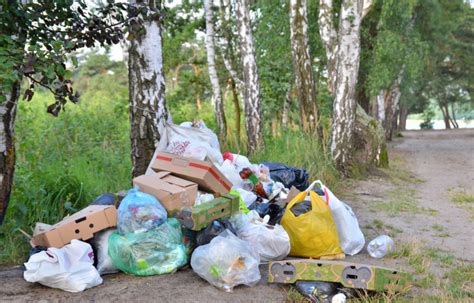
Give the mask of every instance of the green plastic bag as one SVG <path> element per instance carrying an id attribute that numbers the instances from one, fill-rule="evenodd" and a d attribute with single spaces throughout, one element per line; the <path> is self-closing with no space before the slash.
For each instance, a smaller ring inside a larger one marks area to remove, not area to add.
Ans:
<path id="1" fill-rule="evenodd" d="M 117 232 L 112 233 L 109 238 L 109 248 L 108 252 L 115 266 L 124 272 L 135 275 L 141 276 L 156 275 L 174 272 L 180 267 L 186 264 L 188 260 L 185 247 L 183 243 L 182 232 L 179 222 L 174 218 L 169 218 L 166 222 L 154 229 L 145 232 L 137 233 L 128 233 L 121 235 Z"/>

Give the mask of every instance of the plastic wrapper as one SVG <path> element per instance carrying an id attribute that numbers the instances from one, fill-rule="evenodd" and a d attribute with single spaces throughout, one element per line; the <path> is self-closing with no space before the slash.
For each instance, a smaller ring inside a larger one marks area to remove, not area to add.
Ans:
<path id="1" fill-rule="evenodd" d="M 113 228 L 110 228 L 99 232 L 95 234 L 92 241 L 92 245 L 95 250 L 94 255 L 95 253 L 97 263 L 96 267 L 98 271 L 101 275 L 106 274 L 111 274 L 119 272 L 119 270 L 114 264 L 111 258 L 108 253 L 109 240 L 108 242 L 109 236 L 117 229 Z"/>
<path id="2" fill-rule="evenodd" d="M 229 292 L 236 286 L 241 284 L 249 286 L 254 286 L 260 279 L 259 263 L 260 261 L 258 253 L 251 247 L 249 243 L 240 239 L 227 229 L 218 236 L 213 239 L 209 244 L 197 247 L 193 253 L 191 260 L 191 265 L 195 273 L 216 287 Z"/>
<path id="3" fill-rule="evenodd" d="M 31 256 L 25 266 L 24 279 L 29 282 L 37 282 L 48 287 L 57 288 L 70 292 L 79 292 L 84 290 L 101 284 L 103 280 L 100 276 L 97 270 L 93 265 L 94 261 L 94 255 L 91 246 L 87 243 L 77 240 L 72 240 L 71 243 L 61 248 L 48 248 L 48 250 L 39 252 Z"/>
<path id="4" fill-rule="evenodd" d="M 316 299 L 316 302 L 325 303 L 331 303 L 332 297 L 338 293 L 338 289 L 342 287 L 339 283 L 334 283 L 319 281 L 297 281 L 295 284 L 295 288 L 303 295 L 307 297 Z"/>
<path id="5" fill-rule="evenodd" d="M 128 233 L 124 235 L 114 232 L 109 238 L 109 254 L 112 259 L 115 266 L 124 272 L 140 276 L 145 276 L 169 273 L 173 272 L 187 263 L 186 249 L 183 243 L 183 236 L 179 222 L 175 218 L 171 218 L 155 229 L 140 233 Z"/>
<path id="6" fill-rule="evenodd" d="M 137 186 L 135 188 L 129 191 L 127 195 L 122 201 L 118 209 L 118 219 L 117 226 L 118 230 L 121 234 L 145 232 L 146 231 L 151 230 L 159 226 L 165 222 L 167 218 L 167 213 L 165 209 L 156 198 L 148 194 L 141 192 L 139 192 Z"/>
<path id="7" fill-rule="evenodd" d="M 274 162 L 266 162 L 262 163 L 270 170 L 270 176 L 272 180 L 280 182 L 287 188 L 294 186 L 299 190 L 302 191 L 307 189 L 309 182 L 309 175 L 306 170 L 286 165 L 286 164 Z"/>
<path id="8" fill-rule="evenodd" d="M 235 234 L 236 232 L 229 221 L 230 220 L 214 220 L 209 226 L 202 230 L 198 232 L 197 233 L 196 238 L 196 242 L 198 246 L 204 245 L 210 243 L 212 239 L 216 237 L 225 230 L 228 229 L 233 233 Z"/>
<path id="9" fill-rule="evenodd" d="M 274 226 L 266 224 L 265 220 L 261 218 L 257 212 L 254 210 L 245 215 L 240 217 L 240 220 L 244 220 L 244 223 L 238 224 L 237 233 L 239 238 L 250 243 L 253 249 L 259 253 L 261 262 L 265 262 L 275 260 L 281 260 L 287 256 L 290 251 L 290 240 L 288 234 L 282 226 L 278 224 Z"/>
<path id="10" fill-rule="evenodd" d="M 217 166 L 218 168 L 233 185 L 237 185 L 241 183 L 242 182 L 242 178 L 240 177 L 239 173 L 236 168 L 232 163 L 230 160 L 225 160 L 222 164 L 222 165 Z"/>

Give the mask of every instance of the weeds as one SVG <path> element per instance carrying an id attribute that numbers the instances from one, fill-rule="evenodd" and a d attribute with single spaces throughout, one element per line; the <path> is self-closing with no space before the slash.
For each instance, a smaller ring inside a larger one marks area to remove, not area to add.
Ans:
<path id="1" fill-rule="evenodd" d="M 465 189 L 461 188 L 456 189 L 450 188 L 448 192 L 451 198 L 452 202 L 461 207 L 469 212 L 471 219 L 474 219 L 474 195 L 466 191 Z"/>

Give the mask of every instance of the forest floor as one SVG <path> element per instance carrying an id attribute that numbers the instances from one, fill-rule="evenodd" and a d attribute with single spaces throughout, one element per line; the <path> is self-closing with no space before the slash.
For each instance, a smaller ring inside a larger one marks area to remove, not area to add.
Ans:
<path id="1" fill-rule="evenodd" d="M 402 138 L 396 138 L 390 147 L 391 168 L 386 170 L 375 170 L 360 180 L 346 180 L 340 197 L 353 207 L 368 242 L 379 234 L 386 233 L 393 237 L 395 242 L 395 251 L 391 256 L 380 259 L 371 259 L 365 250 L 356 256 L 348 257 L 346 261 L 396 268 L 413 273 L 415 277 L 414 287 L 408 293 L 393 297 L 389 295 L 378 299 L 385 301 L 448 302 L 468 302 L 474 298 L 474 177 L 474 130 L 453 130 L 449 131 L 405 131 Z M 267 284 L 266 266 L 262 266 L 262 279 L 256 287 L 236 287 L 233 293 L 225 293 L 211 286 L 187 268 L 170 275 L 146 277 L 136 277 L 120 274 L 105 276 L 103 285 L 75 294 L 69 293 L 35 284 L 30 284 L 24 281 L 19 267 L 0 270 L 0 302 L 13 301 L 117 301 L 148 301 L 249 302 L 273 302 L 296 301 L 302 299 L 293 288 L 283 285 Z"/>

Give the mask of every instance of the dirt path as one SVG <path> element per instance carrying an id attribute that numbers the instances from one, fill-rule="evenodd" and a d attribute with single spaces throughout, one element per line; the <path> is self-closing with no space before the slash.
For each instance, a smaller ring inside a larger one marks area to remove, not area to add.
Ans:
<path id="1" fill-rule="evenodd" d="M 375 175 L 361 181 L 351 181 L 342 197 L 353 207 L 365 234 L 368 242 L 380 233 L 387 233 L 394 237 L 397 252 L 394 256 L 378 260 L 370 258 L 365 251 L 346 260 L 403 269 L 416 274 L 418 280 L 417 287 L 408 297 L 415 297 L 423 294 L 423 290 L 436 294 L 432 289 L 440 285 L 440 279 L 461 262 L 471 264 L 474 259 L 474 246 L 472 233 L 474 232 L 473 209 L 469 204 L 457 204 L 452 201 L 456 194 L 461 193 L 465 196 L 474 195 L 474 130 L 457 130 L 453 131 L 405 132 L 404 138 L 396 139 L 391 149 L 392 169 L 385 171 L 376 171 Z M 196 276 L 190 269 L 184 269 L 172 275 L 157 276 L 141 278 L 121 274 L 105 276 L 103 285 L 77 294 L 73 294 L 25 282 L 18 268 L 0 271 L 0 302 L 13 301 L 36 301 L 42 299 L 54 301 L 154 301 L 243 302 L 254 301 L 281 302 L 287 299 L 288 287 L 266 284 L 266 267 L 262 266 L 262 279 L 256 287 L 236 287 L 233 293 L 225 293 L 212 287 L 205 281 Z M 472 283 L 459 286 L 472 292 Z M 472 280 L 473 273 L 468 271 L 468 275 Z"/>

